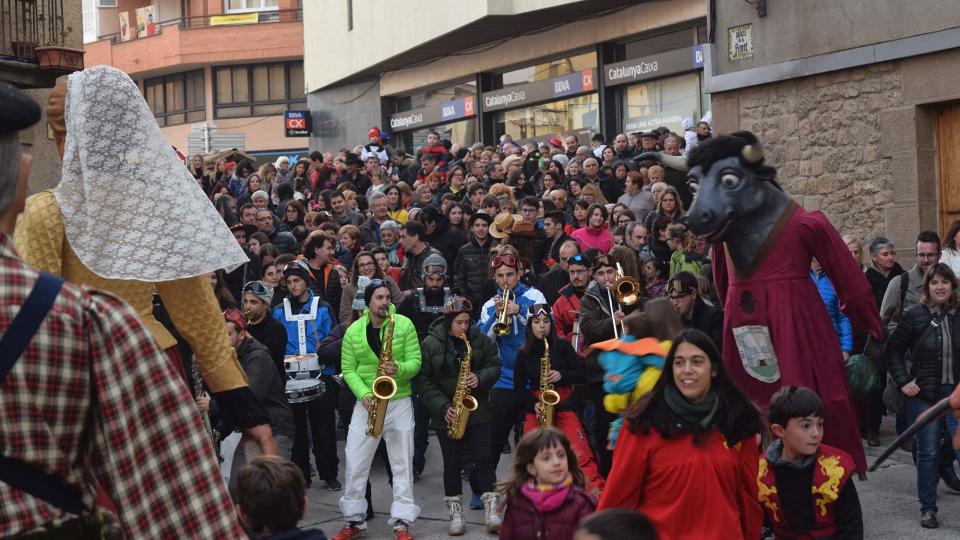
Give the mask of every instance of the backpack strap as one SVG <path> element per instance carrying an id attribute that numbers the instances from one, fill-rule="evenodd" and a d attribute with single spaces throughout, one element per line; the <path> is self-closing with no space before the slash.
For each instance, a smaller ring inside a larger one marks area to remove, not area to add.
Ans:
<path id="1" fill-rule="evenodd" d="M 899 310 L 902 312 L 905 308 L 905 299 L 909 286 L 909 272 L 905 270 L 900 276 L 900 297 Z"/>
<path id="2" fill-rule="evenodd" d="M 40 273 L 33 288 L 16 316 L 0 339 L 0 385 L 4 381 L 38 331 L 53 305 L 65 281 L 61 278 L 47 273 Z M 79 515 L 86 509 L 79 490 L 65 483 L 62 478 L 43 471 L 21 460 L 0 455 L 0 481 L 18 490 L 40 499 L 68 513 Z"/>

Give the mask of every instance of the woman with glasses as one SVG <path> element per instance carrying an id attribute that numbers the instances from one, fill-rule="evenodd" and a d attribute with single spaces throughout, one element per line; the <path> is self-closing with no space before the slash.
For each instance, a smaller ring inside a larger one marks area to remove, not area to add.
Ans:
<path id="1" fill-rule="evenodd" d="M 546 381 L 560 397 L 559 403 L 553 406 L 553 426 L 564 432 L 570 440 L 580 465 L 594 494 L 598 494 L 603 487 L 604 481 L 600 474 L 594 454 L 588 442 L 589 438 L 576 412 L 582 405 L 572 397 L 574 384 L 582 384 L 586 382 L 583 363 L 568 341 L 556 337 L 551 307 L 547 304 L 534 304 L 528 308 L 528 316 L 523 344 L 517 353 L 514 375 L 515 388 L 522 389 L 520 397 L 521 407 L 526 411 L 523 430 L 527 433 L 538 428 L 538 417 L 542 412 L 542 403 L 540 399 L 540 390 L 544 384 L 541 379 L 545 350 L 549 345 L 549 367 Z"/>
<path id="2" fill-rule="evenodd" d="M 386 276 L 377 264 L 373 253 L 366 251 L 360 251 L 354 259 L 348 283 L 342 289 L 339 313 L 339 320 L 344 321 L 349 319 L 351 307 L 358 288 L 358 278 L 363 275 L 370 279 L 382 279 L 391 292 L 392 298 L 400 298 L 401 292 L 395 281 L 391 278 Z"/>

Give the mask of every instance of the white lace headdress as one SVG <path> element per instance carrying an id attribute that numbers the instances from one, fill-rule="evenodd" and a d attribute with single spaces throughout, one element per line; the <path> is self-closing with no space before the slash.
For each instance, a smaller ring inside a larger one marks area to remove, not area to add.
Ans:
<path id="1" fill-rule="evenodd" d="M 67 240 L 82 262 L 97 275 L 110 279 L 164 281 L 201 275 L 221 268 L 232 269 L 248 260 L 219 214 L 164 137 L 137 86 L 125 73 L 109 66 L 98 66 L 71 74 L 68 79 L 65 112 L 67 133 L 61 181 L 55 192 L 63 218 Z"/>

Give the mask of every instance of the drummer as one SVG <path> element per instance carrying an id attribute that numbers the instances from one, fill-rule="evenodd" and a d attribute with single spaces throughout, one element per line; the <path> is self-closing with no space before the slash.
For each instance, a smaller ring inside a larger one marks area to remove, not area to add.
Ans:
<path id="1" fill-rule="evenodd" d="M 279 456 L 290 458 L 295 435 L 294 420 L 292 411 L 285 394 L 285 379 L 277 372 L 267 348 L 249 334 L 246 320 L 238 309 L 228 309 L 224 314 L 228 341 L 236 351 L 239 362 L 247 377 L 250 389 L 267 415 L 277 446 Z M 236 491 L 235 486 L 236 473 L 249 461 L 261 454 L 259 445 L 244 436 L 234 455 L 231 467 L 230 484 L 230 493 L 235 496 Z M 232 430 L 232 426 L 218 425 L 216 430 L 222 434 Z M 205 404 L 197 400 L 202 410 L 206 410 Z"/>
<path id="2" fill-rule="evenodd" d="M 288 294 L 273 311 L 273 318 L 280 322 L 286 330 L 287 338 L 285 361 L 288 378 L 302 381 L 321 380 L 326 391 L 309 401 L 291 404 L 294 418 L 295 434 L 292 451 L 292 459 L 301 468 L 308 488 L 311 483 L 312 470 L 309 461 L 307 422 L 309 420 L 318 477 L 325 482 L 325 487 L 338 492 L 342 487 L 338 480 L 339 464 L 336 445 L 335 416 L 339 386 L 331 379 L 335 372 L 336 359 L 318 359 L 316 353 L 318 343 L 331 331 L 331 308 L 327 303 L 313 293 L 309 287 L 310 274 L 302 260 L 293 260 L 282 271 Z M 293 384 L 302 386 L 307 383 L 289 381 L 288 388 Z"/>

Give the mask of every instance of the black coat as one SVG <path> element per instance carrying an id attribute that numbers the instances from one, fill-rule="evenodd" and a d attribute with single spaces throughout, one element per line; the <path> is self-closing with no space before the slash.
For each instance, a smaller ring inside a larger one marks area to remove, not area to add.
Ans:
<path id="1" fill-rule="evenodd" d="M 923 304 L 913 304 L 902 313 L 900 320 L 887 345 L 887 356 L 888 370 L 899 388 L 915 378 L 920 390 L 918 397 L 931 404 L 938 400 L 938 388 L 942 381 L 943 357 L 942 351 L 943 339 L 942 325 L 948 324 L 952 341 L 952 372 L 954 382 L 960 381 L 960 317 L 957 313 L 949 314 L 939 326 L 928 333 L 922 342 L 917 342 L 926 327 L 934 321 L 935 314 Z M 909 349 L 912 366 L 907 370 L 906 357 Z"/>
<path id="2" fill-rule="evenodd" d="M 483 287 L 490 274 L 486 261 L 490 249 L 494 244 L 494 237 L 488 236 L 483 244 L 479 243 L 475 237 L 471 234 L 470 242 L 460 247 L 453 264 L 453 291 L 469 299 L 474 307 L 474 318 L 479 316 L 480 308 L 486 299 L 483 294 Z"/>
<path id="3" fill-rule="evenodd" d="M 447 277 L 450 278 L 452 274 L 451 268 L 460 248 L 466 243 L 466 239 L 461 231 L 456 228 L 451 226 L 445 216 L 438 219 L 437 227 L 432 233 L 425 236 L 424 241 L 431 247 L 439 251 L 446 261 L 448 266 Z"/>
<path id="4" fill-rule="evenodd" d="M 699 330 L 708 335 L 717 347 L 719 351 L 723 351 L 723 324 L 724 314 L 721 308 L 710 306 L 703 301 L 703 299 L 698 297 L 695 301 L 690 320 L 684 319 L 682 321 L 685 327 Z"/>
<path id="5" fill-rule="evenodd" d="M 285 366 L 283 361 L 286 349 L 287 335 L 285 327 L 268 313 L 259 324 L 252 324 L 248 325 L 247 332 L 254 338 L 267 348 L 280 374 L 285 377 Z"/>
<path id="6" fill-rule="evenodd" d="M 878 311 L 882 304 L 883 297 L 887 289 L 890 282 L 894 278 L 904 273 L 904 269 L 896 262 L 886 278 L 872 266 L 865 271 L 865 276 L 870 284 L 877 307 Z"/>
<path id="7" fill-rule="evenodd" d="M 340 312 L 340 307 L 342 295 L 342 288 L 339 273 L 334 266 L 330 265 L 329 273 L 325 273 L 325 268 L 317 269 L 308 265 L 312 279 L 310 280 L 309 287 L 313 292 L 329 305 L 331 318 L 336 322 L 337 317 Z"/>
<path id="8" fill-rule="evenodd" d="M 540 389 L 540 373 L 544 347 L 542 341 L 531 343 L 529 352 L 525 352 L 521 349 L 517 351 L 514 370 L 514 388 L 529 390 L 519 392 L 520 396 L 520 402 L 524 404 L 525 410 L 531 413 L 537 400 L 531 391 Z M 569 386 L 586 382 L 584 365 L 570 343 L 562 338 L 551 339 L 550 358 L 550 368 L 560 373 L 561 377 L 559 381 L 554 383 L 554 387 Z M 554 410 L 563 410 L 576 408 L 572 399 L 566 399 L 556 406 Z"/>

